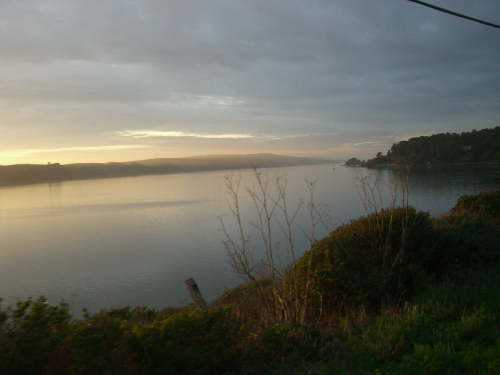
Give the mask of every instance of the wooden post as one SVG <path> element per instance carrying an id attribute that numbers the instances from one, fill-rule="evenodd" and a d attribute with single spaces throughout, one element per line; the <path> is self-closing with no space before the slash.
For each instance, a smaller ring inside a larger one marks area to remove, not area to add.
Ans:
<path id="1" fill-rule="evenodd" d="M 193 278 L 191 278 L 187 280 L 186 279 L 185 283 L 193 300 L 196 307 L 200 309 L 207 309 L 207 306 L 205 301 L 198 287 Z"/>

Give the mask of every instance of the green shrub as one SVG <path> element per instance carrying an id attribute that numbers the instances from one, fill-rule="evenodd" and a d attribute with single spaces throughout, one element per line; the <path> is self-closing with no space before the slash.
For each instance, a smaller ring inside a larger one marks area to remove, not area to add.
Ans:
<path id="1" fill-rule="evenodd" d="M 84 319 L 71 321 L 67 304 L 62 303 L 58 306 L 49 306 L 44 297 L 40 297 L 37 301 L 30 300 L 18 302 L 15 309 L 10 308 L 0 310 L 0 374 L 124 374 L 139 374 L 141 357 L 134 356 L 129 344 L 134 327 L 146 325 L 160 318 L 166 318 L 172 315 L 174 311 L 160 313 L 144 307 L 131 308 L 130 306 L 102 311 L 91 315 L 84 311 Z"/>
<path id="2" fill-rule="evenodd" d="M 84 319 L 71 322 L 68 342 L 71 352 L 71 374 L 88 374 L 93 373 L 97 374 L 114 373 L 129 374 L 134 372 L 130 371 L 131 363 L 127 347 L 129 338 L 133 329 L 133 320 L 145 321 L 147 317 L 152 321 L 151 314 L 155 314 L 154 310 L 143 308 L 126 306 L 120 308 L 104 310 L 92 315 L 87 314 L 84 310 Z M 142 319 L 138 318 L 143 315 Z"/>
<path id="3" fill-rule="evenodd" d="M 475 195 L 464 195 L 459 198 L 456 205 L 450 210 L 455 213 L 467 212 L 488 215 L 495 219 L 498 224 L 500 224 L 500 189 L 496 189 L 491 191 L 482 193 Z"/>
<path id="4" fill-rule="evenodd" d="M 404 208 L 386 209 L 350 222 L 337 228 L 327 237 L 315 243 L 297 263 L 294 274 L 300 282 L 304 294 L 306 289 L 316 303 L 320 302 L 327 306 L 338 308 L 364 305 L 369 308 L 378 308 L 382 301 L 395 301 L 405 294 L 412 293 L 412 278 L 409 260 L 421 250 L 423 241 L 430 229 L 430 219 L 428 213 L 418 212 L 412 207 Z"/>
<path id="5" fill-rule="evenodd" d="M 322 336 L 320 331 L 316 325 L 302 325 L 298 323 L 277 323 L 272 325 L 263 325 L 261 330 L 258 334 L 256 345 L 259 347 L 253 352 L 263 359 L 267 359 L 270 363 L 274 362 L 292 364 L 299 365 L 305 361 L 313 361 L 317 360 L 320 353 Z"/>
<path id="6" fill-rule="evenodd" d="M 47 372 L 51 369 L 61 369 L 66 359 L 62 354 L 68 331 L 68 326 L 70 319 L 68 304 L 62 303 L 57 306 L 49 306 L 43 296 L 36 301 L 30 300 L 17 302 L 15 309 L 1 310 L 0 317 L 0 374 L 42 374 Z M 50 373 L 65 373 L 54 371 Z"/>
<path id="7" fill-rule="evenodd" d="M 199 310 L 189 306 L 170 316 L 159 316 L 150 324 L 145 326 L 136 325 L 129 341 L 130 354 L 138 365 L 141 373 L 184 374 L 203 374 L 220 373 L 227 368 L 235 368 L 239 359 L 240 321 L 233 314 L 230 307 L 215 308 L 207 310 Z"/>
<path id="8" fill-rule="evenodd" d="M 242 326 L 251 329 L 258 327 L 259 323 L 264 323 L 268 324 L 278 320 L 284 316 L 280 313 L 276 314 L 276 297 L 272 279 L 264 277 L 256 280 L 250 283 L 241 284 L 227 290 L 213 302 L 213 306 L 222 306 L 231 305 L 233 312 L 242 320 Z M 284 284 L 278 284 L 278 287 L 284 286 Z M 278 314 L 278 319 L 275 318 Z"/>
<path id="9" fill-rule="evenodd" d="M 457 275 L 484 264 L 500 260 L 500 227 L 489 217 L 467 211 L 453 211 L 433 219 L 433 230 L 427 238 L 427 243 L 420 262 L 426 270 L 438 276 L 449 275 Z"/>

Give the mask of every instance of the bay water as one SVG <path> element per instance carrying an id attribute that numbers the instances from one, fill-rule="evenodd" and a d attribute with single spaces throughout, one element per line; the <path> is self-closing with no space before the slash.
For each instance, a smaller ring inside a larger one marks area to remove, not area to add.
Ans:
<path id="1" fill-rule="evenodd" d="M 227 252 L 222 242 L 225 238 L 220 219 L 224 221 L 228 234 L 236 239 L 239 231 L 228 205 L 231 200 L 226 187 L 230 172 L 215 171 L 195 173 L 79 181 L 0 188 L 0 295 L 4 307 L 30 297 L 45 296 L 51 304 L 67 301 L 75 317 L 81 316 L 81 309 L 86 308 L 91 312 L 127 305 L 142 306 L 159 309 L 169 306 L 181 306 L 191 301 L 183 281 L 193 276 L 208 301 L 242 281 L 229 265 Z M 276 174 L 287 180 L 286 197 L 290 215 L 303 203 L 292 225 L 295 249 L 300 253 L 308 249 L 311 232 L 311 218 L 308 209 L 311 198 L 311 183 L 315 184 L 312 198 L 319 209 L 329 208 L 328 228 L 319 223 L 314 227 L 313 238 L 322 238 L 336 226 L 366 214 L 360 195 L 360 180 L 369 175 L 372 181 L 378 180 L 383 206 L 391 202 L 394 172 L 387 169 L 367 170 L 328 165 L 302 167 L 290 167 L 267 171 L 268 188 L 271 198 L 276 198 Z M 499 176 L 500 166 L 444 166 L 411 170 L 409 204 L 437 216 L 449 210 L 462 194 L 473 194 L 499 187 L 492 179 Z M 233 182 L 240 178 L 239 202 L 245 234 L 255 246 L 256 257 L 263 256 L 259 232 L 249 222 L 258 224 L 258 216 L 247 188 L 259 190 L 251 170 L 232 172 Z M 290 260 L 279 224 L 273 220 L 272 227 L 274 239 L 282 254 L 282 265 Z M 283 223 L 283 215 L 278 208 L 275 218 Z"/>

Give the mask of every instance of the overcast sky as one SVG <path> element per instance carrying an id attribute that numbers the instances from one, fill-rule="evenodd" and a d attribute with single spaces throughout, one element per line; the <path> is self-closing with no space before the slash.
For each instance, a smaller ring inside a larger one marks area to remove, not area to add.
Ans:
<path id="1" fill-rule="evenodd" d="M 405 0 L 226 0 L 169 0 L 0 0 L 0 164 L 95 162 L 122 161 L 210 154 L 269 152 L 278 154 L 346 159 L 355 156 L 362 159 L 371 158 L 379 151 L 385 153 L 394 142 L 416 136 L 490 128 L 500 125 L 500 30 L 448 15 Z M 500 25 L 500 0 L 428 0 L 432 4 Z"/>

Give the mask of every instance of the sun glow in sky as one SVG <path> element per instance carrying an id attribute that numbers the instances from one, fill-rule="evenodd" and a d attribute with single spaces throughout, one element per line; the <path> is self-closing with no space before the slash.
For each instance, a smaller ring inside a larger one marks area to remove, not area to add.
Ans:
<path id="1" fill-rule="evenodd" d="M 500 30 L 441 13 L 404 0 L 266 1 L 236 0 L 232 1 L 194 0 L 185 2 L 152 0 L 130 1 L 1 0 L 0 8 L 0 165 L 56 162 L 63 163 L 124 161 L 209 154 L 269 152 L 278 154 L 346 159 L 351 157 L 370 158 L 380 151 L 385 153 L 394 142 L 416 136 L 494 127 L 500 125 Z M 500 5 L 499 1 L 432 0 L 435 5 L 494 23 L 500 23 Z"/>

